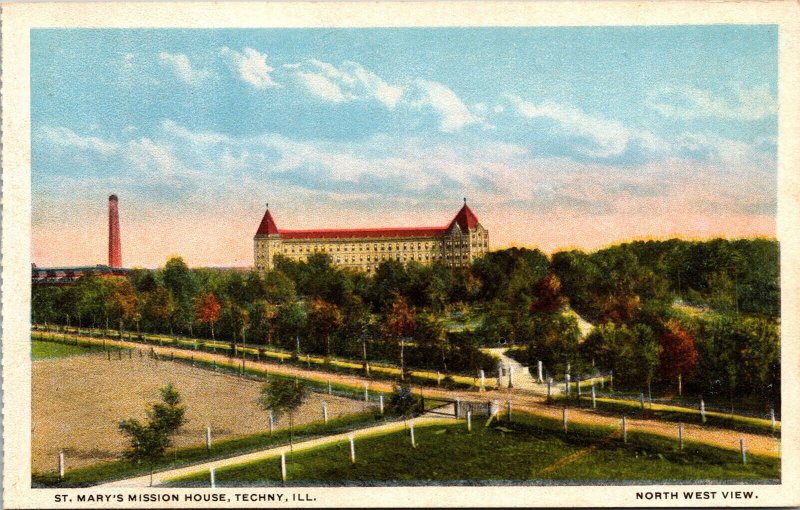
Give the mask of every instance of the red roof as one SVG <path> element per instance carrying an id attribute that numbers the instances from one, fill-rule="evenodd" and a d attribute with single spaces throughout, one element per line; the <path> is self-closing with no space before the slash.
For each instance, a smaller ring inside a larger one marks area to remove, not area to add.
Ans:
<path id="1" fill-rule="evenodd" d="M 453 223 L 458 223 L 459 227 L 463 230 L 467 230 L 472 229 L 478 224 L 478 220 L 476 216 L 467 205 L 465 201 L 464 205 L 449 225 L 448 228 L 452 227 Z"/>
<path id="2" fill-rule="evenodd" d="M 432 237 L 444 235 L 456 222 L 462 230 L 473 229 L 478 223 L 478 219 L 465 203 L 449 225 L 441 227 L 379 228 L 344 229 L 287 230 L 283 230 L 278 228 L 268 209 L 266 211 L 255 236 L 273 235 L 278 234 L 283 239 L 315 239 L 358 238 L 417 237 Z"/>
<path id="3" fill-rule="evenodd" d="M 279 230 L 280 236 L 285 239 L 307 239 L 330 238 L 375 238 L 398 237 L 431 237 L 443 235 L 446 231 L 446 227 L 415 227 L 411 228 L 376 228 L 354 229 L 332 229 L 310 230 Z"/>
<path id="4" fill-rule="evenodd" d="M 274 220 L 271 215 L 269 209 L 267 209 L 264 215 L 255 236 L 265 235 L 269 235 L 278 234 L 279 232 Z"/>

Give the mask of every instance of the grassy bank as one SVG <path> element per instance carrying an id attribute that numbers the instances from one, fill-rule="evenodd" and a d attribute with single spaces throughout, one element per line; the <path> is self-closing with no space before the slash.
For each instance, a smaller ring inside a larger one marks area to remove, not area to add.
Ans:
<path id="1" fill-rule="evenodd" d="M 78 345 L 57 340 L 56 341 L 44 340 L 33 340 L 31 346 L 31 356 L 33 360 L 69 357 L 77 355 L 82 355 L 104 351 L 104 347 L 91 344 L 78 344 Z M 109 346 L 109 350 L 119 350 L 118 348 Z"/>
<path id="2" fill-rule="evenodd" d="M 605 414 L 625 415 L 632 418 L 647 419 L 654 419 L 663 421 L 699 424 L 753 433 L 780 436 L 782 430 L 778 421 L 774 432 L 770 420 L 738 415 L 727 414 L 715 411 L 706 411 L 704 422 L 700 410 L 661 404 L 650 404 L 646 401 L 643 409 L 639 401 L 616 399 L 603 397 L 596 399 L 596 411 Z M 585 408 L 592 408 L 592 396 L 565 396 L 561 395 L 550 399 L 554 405 Z"/>
<path id="3" fill-rule="evenodd" d="M 674 442 L 643 433 L 630 433 L 625 444 L 613 428 L 570 424 L 568 433 L 564 433 L 561 422 L 524 413 L 514 413 L 512 422 L 501 421 L 487 426 L 475 419 L 470 433 L 462 420 L 446 425 L 419 426 L 415 428 L 416 448 L 411 448 L 408 430 L 356 439 L 356 463 L 349 461 L 349 445 L 346 441 L 292 454 L 287 457 L 288 485 L 320 484 L 331 485 L 380 485 L 384 483 L 466 482 L 479 484 L 500 481 L 531 483 L 559 480 L 596 482 L 628 480 L 677 481 L 775 480 L 779 478 L 780 460 L 751 455 L 744 465 L 738 453 L 688 442 L 681 451 Z M 279 460 L 275 457 L 254 462 L 216 469 L 216 482 L 222 485 L 282 485 Z M 172 481 L 171 486 L 208 486 L 208 473 L 202 472 Z"/>

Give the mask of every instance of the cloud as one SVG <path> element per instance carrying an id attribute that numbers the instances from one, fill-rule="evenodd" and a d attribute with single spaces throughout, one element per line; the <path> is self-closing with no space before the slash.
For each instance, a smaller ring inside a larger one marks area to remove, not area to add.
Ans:
<path id="1" fill-rule="evenodd" d="M 607 119 L 597 115 L 592 115 L 572 106 L 559 104 L 549 101 L 537 104 L 527 101 L 516 95 L 508 94 L 507 98 L 511 103 L 517 115 L 528 120 L 546 120 L 555 124 L 556 132 L 564 138 L 577 138 L 576 150 L 583 155 L 601 159 L 621 156 L 635 144 L 650 153 L 661 153 L 669 151 L 669 144 L 648 130 L 637 131 L 627 127 L 617 120 Z"/>
<path id="2" fill-rule="evenodd" d="M 180 80 L 189 85 L 197 86 L 210 77 L 211 73 L 205 69 L 197 69 L 193 68 L 188 58 L 185 54 L 175 54 L 164 52 L 160 52 L 159 57 L 160 61 L 166 66 L 170 68 Z"/>
<path id="3" fill-rule="evenodd" d="M 286 69 L 292 70 L 299 81 L 310 93 L 322 99 L 337 103 L 361 100 L 375 100 L 388 109 L 393 110 L 398 104 L 404 92 L 403 86 L 389 84 L 378 75 L 355 62 L 345 61 L 338 67 L 326 62 L 315 59 L 310 59 L 304 62 L 284 65 Z"/>
<path id="4" fill-rule="evenodd" d="M 45 139 L 55 145 L 67 148 L 75 148 L 92 151 L 107 156 L 117 153 L 121 146 L 116 142 L 104 140 L 98 137 L 80 135 L 67 128 L 61 127 L 57 127 L 43 126 L 39 131 Z"/>
<path id="5" fill-rule="evenodd" d="M 238 52 L 227 47 L 222 47 L 219 52 L 222 57 L 226 58 L 231 66 L 237 74 L 240 80 L 252 86 L 257 89 L 263 90 L 269 88 L 277 88 L 282 86 L 271 78 L 271 73 L 275 70 L 266 63 L 267 55 L 259 52 L 251 48 L 244 48 L 243 52 Z"/>
<path id="6" fill-rule="evenodd" d="M 469 109 L 451 89 L 440 83 L 421 79 L 417 79 L 414 83 L 418 97 L 412 101 L 412 105 L 423 108 L 429 107 L 440 116 L 439 129 L 444 132 L 454 132 L 462 130 L 465 126 L 482 122 L 482 118 L 472 113 Z"/>
<path id="7" fill-rule="evenodd" d="M 755 86 L 751 88 L 745 88 L 740 85 L 731 85 L 728 90 L 718 93 L 690 87 L 667 87 L 653 93 L 648 97 L 648 106 L 655 111 L 665 117 L 680 119 L 711 118 L 730 120 L 753 121 L 775 116 L 777 112 L 777 99 L 766 85 Z"/>

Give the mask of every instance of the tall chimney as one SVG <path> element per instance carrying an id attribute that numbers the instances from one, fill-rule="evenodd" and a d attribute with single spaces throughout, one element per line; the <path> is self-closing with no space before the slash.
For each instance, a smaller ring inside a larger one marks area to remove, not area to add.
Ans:
<path id="1" fill-rule="evenodd" d="M 118 199 L 117 195 L 113 194 L 109 196 L 109 231 L 108 258 L 110 267 L 122 267 L 121 256 L 121 245 L 119 224 L 118 203 Z"/>

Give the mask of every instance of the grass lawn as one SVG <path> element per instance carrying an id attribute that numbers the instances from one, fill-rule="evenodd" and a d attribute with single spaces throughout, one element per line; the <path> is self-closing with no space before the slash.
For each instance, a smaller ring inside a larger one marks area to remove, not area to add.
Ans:
<path id="1" fill-rule="evenodd" d="M 555 480 L 585 481 L 618 480 L 690 481 L 701 480 L 778 480 L 780 460 L 751 456 L 745 466 L 737 453 L 689 443 L 680 452 L 672 442 L 644 434 L 629 434 L 627 445 L 622 442 L 611 428 L 570 425 L 569 432 L 565 435 L 559 421 L 515 412 L 513 423 L 501 423 L 486 427 L 482 420 L 474 420 L 472 432 L 467 432 L 464 421 L 447 425 L 415 426 L 416 449 L 411 448 L 407 430 L 356 439 L 356 464 L 349 462 L 349 444 L 345 442 L 295 453 L 287 457 L 288 484 L 361 485 L 378 485 L 382 483 L 469 482 L 477 484 L 504 481 L 527 483 Z M 216 469 L 216 482 L 223 485 L 281 485 L 279 459 L 275 457 L 260 461 Z M 174 486 L 208 486 L 208 473 L 203 472 L 172 481 Z"/>
<path id="2" fill-rule="evenodd" d="M 93 352 L 103 351 L 103 348 L 98 346 L 76 345 L 59 342 L 55 342 L 38 340 L 32 340 L 31 353 L 33 360 L 47 359 L 52 358 L 59 358 L 85 354 Z M 108 350 L 117 350 L 117 348 L 111 348 Z"/>

